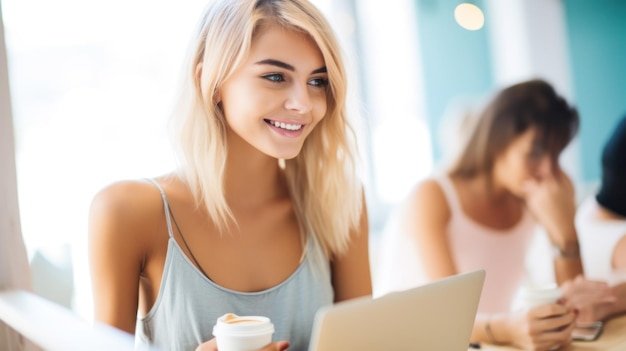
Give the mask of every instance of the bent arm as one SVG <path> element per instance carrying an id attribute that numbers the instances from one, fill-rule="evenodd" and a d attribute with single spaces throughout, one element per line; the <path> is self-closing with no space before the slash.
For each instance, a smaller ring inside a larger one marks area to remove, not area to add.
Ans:
<path id="1" fill-rule="evenodd" d="M 139 285 L 143 256 L 141 245 L 136 232 L 136 225 L 131 217 L 132 210 L 130 205 L 125 200 L 129 186 L 117 184 L 100 191 L 93 200 L 90 208 L 88 228 L 89 240 L 89 260 L 94 303 L 94 319 L 130 333 L 134 333 L 138 306 L 139 290 Z"/>
<path id="2" fill-rule="evenodd" d="M 575 215 L 576 211 L 575 192 L 573 184 L 571 180 L 565 172 L 559 170 L 556 174 L 548 179 L 546 187 L 551 196 L 544 211 L 547 215 L 542 222 L 547 229 L 553 245 L 555 247 L 554 264 L 555 276 L 556 280 L 559 285 L 580 275 L 583 275 L 583 269 L 579 246 L 577 231 L 575 225 Z"/>
<path id="3" fill-rule="evenodd" d="M 472 342 L 485 342 L 491 344 L 513 345 L 526 350 L 548 350 L 558 345 L 563 346 L 570 342 L 572 331 L 575 325 L 575 315 L 568 307 L 558 304 L 546 304 L 526 310 L 520 310 L 513 312 L 493 314 L 479 314 L 476 319 L 471 338 Z"/>
<path id="4" fill-rule="evenodd" d="M 527 181 L 526 204 L 533 215 L 546 230 L 554 249 L 554 269 L 556 280 L 559 285 L 584 273 L 580 255 L 578 237 L 575 225 L 576 204 L 574 187 L 570 178 L 561 170 L 557 170 L 555 174 L 546 177 L 540 181 Z"/>

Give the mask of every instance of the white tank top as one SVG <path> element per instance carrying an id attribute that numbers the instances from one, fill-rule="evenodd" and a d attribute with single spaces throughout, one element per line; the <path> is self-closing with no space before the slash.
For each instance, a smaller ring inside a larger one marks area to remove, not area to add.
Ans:
<path id="1" fill-rule="evenodd" d="M 626 220 L 610 220 L 604 221 L 593 218 L 593 212 L 598 205 L 594 195 L 584 201 L 580 206 L 577 212 L 576 219 L 577 230 L 585 275 L 588 279 L 605 281 L 611 284 L 615 284 L 626 281 L 626 271 L 619 271 L 613 268 L 612 263 L 615 248 L 617 244 L 626 234 Z"/>
<path id="2" fill-rule="evenodd" d="M 489 228 L 468 217 L 463 211 L 457 194 L 452 183 L 447 175 L 441 175 L 435 178 L 443 192 L 449 207 L 451 215 L 446 230 L 453 259 L 459 274 L 485 268 L 486 276 L 477 313 L 498 313 L 510 311 L 518 289 L 526 277 L 525 258 L 536 229 L 535 221 L 526 209 L 521 219 L 514 227 L 507 230 L 500 230 Z M 397 218 L 395 214 L 390 220 L 381 240 L 374 280 L 375 296 L 379 296 L 392 291 L 402 290 L 429 283 L 415 247 L 415 239 L 410 237 L 412 233 L 404 233 L 399 230 Z"/>

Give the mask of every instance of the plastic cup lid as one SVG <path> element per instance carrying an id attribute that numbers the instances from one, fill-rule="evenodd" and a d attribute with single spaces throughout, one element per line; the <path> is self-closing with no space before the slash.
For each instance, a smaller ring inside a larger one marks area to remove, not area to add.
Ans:
<path id="1" fill-rule="evenodd" d="M 545 285 L 533 286 L 528 286 L 523 289 L 521 293 L 523 297 L 537 299 L 558 300 L 562 295 L 562 293 L 558 287 L 554 284 L 549 284 Z"/>

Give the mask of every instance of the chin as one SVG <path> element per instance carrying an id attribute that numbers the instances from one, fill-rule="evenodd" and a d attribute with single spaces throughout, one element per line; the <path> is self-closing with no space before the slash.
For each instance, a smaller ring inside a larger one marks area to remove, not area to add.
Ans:
<path id="1" fill-rule="evenodd" d="M 288 160 L 296 158 L 300 153 L 302 148 L 298 148 L 291 148 L 287 150 L 283 148 L 279 150 L 267 150 L 266 154 L 271 156 L 277 159 L 281 159 Z"/>
<path id="2" fill-rule="evenodd" d="M 296 157 L 300 154 L 303 147 L 302 143 L 279 143 L 269 142 L 271 143 L 255 144 L 250 143 L 251 146 L 259 152 L 269 157 L 277 159 L 283 159 L 287 160 L 292 159 Z"/>
<path id="3" fill-rule="evenodd" d="M 290 143 L 292 144 L 272 145 L 265 150 L 267 155 L 270 155 L 278 159 L 283 159 L 287 160 L 295 158 L 301 153 L 303 147 L 302 143 Z"/>
<path id="4" fill-rule="evenodd" d="M 296 158 L 300 153 L 301 152 L 291 153 L 284 153 L 284 152 L 276 155 L 274 156 L 278 159 L 281 159 L 288 160 Z"/>

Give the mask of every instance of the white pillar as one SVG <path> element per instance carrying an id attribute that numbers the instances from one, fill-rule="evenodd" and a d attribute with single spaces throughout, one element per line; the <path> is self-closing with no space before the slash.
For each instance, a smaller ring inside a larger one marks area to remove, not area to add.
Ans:
<path id="1" fill-rule="evenodd" d="M 362 37 L 367 39 L 362 41 L 364 75 L 366 75 L 369 119 L 370 126 L 375 187 L 379 192 L 378 196 L 384 203 L 395 204 L 403 199 L 417 181 L 429 175 L 433 166 L 430 137 L 425 119 L 425 107 L 420 54 L 419 56 L 418 30 L 414 0 L 399 0 L 392 5 L 383 1 L 355 1 L 359 15 L 365 25 L 360 27 Z M 397 153 L 406 153 L 401 157 L 397 157 Z"/>
<path id="2" fill-rule="evenodd" d="M 497 85 L 504 85 L 536 77 L 542 78 L 552 83 L 559 93 L 568 99 L 573 98 L 569 55 L 567 45 L 567 37 L 563 5 L 560 0 L 487 0 L 487 19 L 490 30 L 489 34 L 492 46 L 492 54 L 494 66 L 494 79 Z"/>
<path id="3" fill-rule="evenodd" d="M 31 290 L 31 284 L 30 273 L 26 251 L 22 237 L 18 205 L 14 142 L 7 62 L 7 58 L 2 18 L 1 1 L 0 4 L 0 290 L 13 289 Z M 35 347 L 5 324 L 0 321 L 0 350 L 33 350 Z"/>

